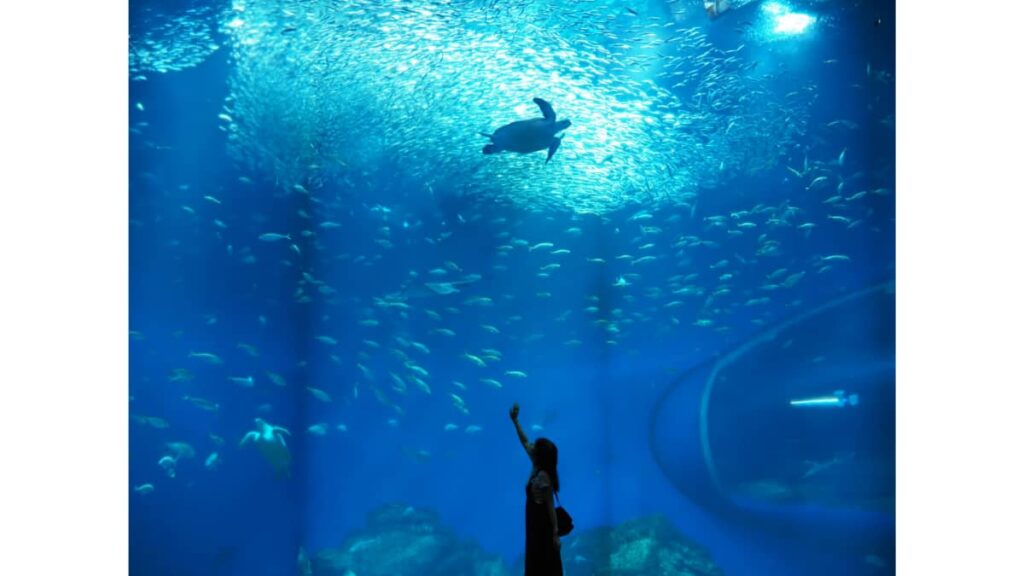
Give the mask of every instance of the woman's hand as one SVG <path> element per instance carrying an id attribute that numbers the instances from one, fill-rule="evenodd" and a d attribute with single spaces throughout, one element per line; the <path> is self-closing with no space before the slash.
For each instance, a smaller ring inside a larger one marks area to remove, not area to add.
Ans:
<path id="1" fill-rule="evenodd" d="M 516 421 L 519 413 L 519 407 L 517 403 L 510 408 L 509 414 L 512 421 Z"/>
<path id="2" fill-rule="evenodd" d="M 556 550 L 560 550 L 560 538 L 557 532 L 553 535 L 553 543 Z"/>

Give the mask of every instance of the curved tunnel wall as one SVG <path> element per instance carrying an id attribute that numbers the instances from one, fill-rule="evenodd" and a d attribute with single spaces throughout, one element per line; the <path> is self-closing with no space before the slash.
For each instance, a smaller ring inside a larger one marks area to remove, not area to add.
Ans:
<path id="1" fill-rule="evenodd" d="M 668 388 L 656 404 L 649 427 L 650 445 L 659 466 L 677 489 L 702 506 L 724 516 L 775 532 L 786 531 L 813 539 L 885 553 L 894 537 L 894 448 L 895 300 L 892 282 L 839 297 L 756 336 L 740 346 L 689 371 Z M 812 406 L 792 406 L 807 401 Z"/>

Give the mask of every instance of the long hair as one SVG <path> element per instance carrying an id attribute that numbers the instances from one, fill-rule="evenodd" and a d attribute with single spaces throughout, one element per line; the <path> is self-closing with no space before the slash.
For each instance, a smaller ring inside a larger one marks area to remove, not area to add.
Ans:
<path id="1" fill-rule="evenodd" d="M 534 464 L 541 470 L 547 473 L 551 480 L 554 492 L 558 492 L 560 488 L 559 479 L 557 470 L 558 456 L 557 446 L 547 438 L 539 438 L 534 442 L 533 452 Z"/>

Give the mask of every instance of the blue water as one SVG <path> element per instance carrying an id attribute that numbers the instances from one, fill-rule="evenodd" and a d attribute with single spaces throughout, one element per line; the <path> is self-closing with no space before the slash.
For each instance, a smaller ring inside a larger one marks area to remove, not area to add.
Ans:
<path id="1" fill-rule="evenodd" d="M 531 470 L 506 413 L 518 401 L 527 435 L 550 437 L 559 446 L 563 503 L 575 519 L 576 531 L 562 540 L 566 574 L 590 574 L 571 545 L 590 531 L 660 514 L 728 575 L 893 573 L 892 383 L 885 341 L 894 320 L 889 305 L 872 301 L 841 320 L 849 333 L 810 355 L 810 343 L 830 325 L 808 321 L 791 357 L 770 353 L 783 367 L 762 378 L 762 363 L 743 367 L 711 410 L 745 407 L 735 435 L 715 435 L 719 468 L 742 476 L 725 497 L 694 480 L 707 472 L 698 448 L 676 444 L 696 437 L 700 383 L 687 377 L 773 327 L 895 277 L 894 7 L 892 2 L 790 1 L 782 10 L 815 17 L 803 34 L 777 33 L 773 3 L 757 1 L 709 20 L 699 2 L 596 2 L 572 18 L 542 2 L 400 2 L 409 48 L 375 51 L 389 40 L 355 24 L 381 15 L 364 2 L 312 3 L 335 15 L 273 20 L 307 2 L 131 2 L 133 51 L 164 21 L 180 26 L 146 46 L 178 67 L 135 66 L 130 70 L 130 175 L 130 569 L 135 574 L 294 574 L 300 548 L 310 556 L 351 543 L 367 526 L 367 514 L 389 503 L 436 512 L 440 525 L 514 570 L 523 553 L 523 487 Z M 492 98 L 450 103 L 491 77 L 511 82 L 516 58 L 463 47 L 424 74 L 413 92 L 380 93 L 394 80 L 385 69 L 409 60 L 400 50 L 432 52 L 470 32 L 493 33 L 544 24 L 537 46 L 561 36 L 568 44 L 558 62 L 582 61 L 597 45 L 589 25 L 607 21 L 618 37 L 600 37 L 611 49 L 652 29 L 685 28 L 718 51 L 704 68 L 695 43 L 679 68 L 694 71 L 685 87 L 659 74 L 674 44 L 644 50 L 632 73 L 616 65 L 530 82 L 573 124 L 549 165 L 543 154 L 483 156 L 478 132 L 539 114 L 516 85 L 505 88 L 521 113 Z M 281 479 L 253 445 L 238 445 L 256 417 L 288 429 L 289 476 Z M 857 406 L 809 415 L 777 407 L 796 394 L 832 394 L 838 383 L 865 399 Z M 596 151 L 601 120 L 633 137 L 607 156 Z M 187 442 L 195 455 L 179 457 L 172 476 L 158 464 L 171 442 Z M 658 112 L 615 116 L 630 98 L 658 102 Z M 418 8 L 446 15 L 422 24 L 442 37 L 417 39 Z M 685 129 L 663 115 L 675 101 L 691 121 Z M 443 295 L 425 285 L 451 281 L 459 293 Z M 256 29 L 280 32 L 253 44 L 244 34 Z M 699 83 L 708 70 L 722 75 L 721 87 Z M 413 114 L 413 94 L 434 103 Z M 668 427 L 659 410 L 673 393 Z M 289 240 L 260 241 L 264 233 L 289 234 Z M 215 353 L 221 363 L 206 362 L 190 353 Z M 485 24 L 469 13 L 495 9 Z M 448 122 L 451 106 L 464 111 L 461 121 Z M 319 401 L 306 387 L 329 393 L 331 402 Z M 805 367 L 803 351 L 827 369 Z M 825 474 L 809 468 L 837 457 Z M 184 396 L 217 404 L 206 411 Z M 814 487 L 793 488 L 808 473 Z M 728 412 L 712 425 L 728 430 Z M 478 367 L 464 355 L 488 358 Z M 764 446 L 744 450 L 753 436 Z M 307 430 L 326 423 L 324 436 Z"/>

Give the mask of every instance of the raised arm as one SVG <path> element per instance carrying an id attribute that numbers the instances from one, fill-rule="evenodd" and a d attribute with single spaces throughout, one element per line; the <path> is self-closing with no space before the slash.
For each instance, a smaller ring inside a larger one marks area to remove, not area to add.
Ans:
<path id="1" fill-rule="evenodd" d="M 515 403 L 509 412 L 510 417 L 514 424 L 520 441 L 528 455 L 532 459 L 532 447 L 518 420 L 519 406 Z"/>

